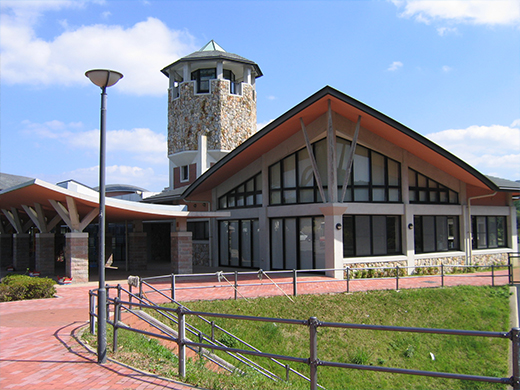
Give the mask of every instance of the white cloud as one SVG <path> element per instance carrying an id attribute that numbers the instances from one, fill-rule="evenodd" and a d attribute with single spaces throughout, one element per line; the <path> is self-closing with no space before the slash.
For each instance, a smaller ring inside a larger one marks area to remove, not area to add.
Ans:
<path id="1" fill-rule="evenodd" d="M 269 124 L 274 120 L 272 119 L 270 120 L 269 120 L 265 122 L 257 123 L 257 131 L 261 130 L 263 128 Z"/>
<path id="2" fill-rule="evenodd" d="M 445 65 L 443 66 L 442 67 L 442 71 L 447 73 L 452 71 L 453 69 L 449 66 Z"/>
<path id="3" fill-rule="evenodd" d="M 399 61 L 394 61 L 388 68 L 387 70 L 390 71 L 396 71 L 403 67 L 403 63 Z"/>
<path id="4" fill-rule="evenodd" d="M 395 5 L 401 9 L 404 5 L 404 10 L 401 14 L 402 17 L 414 17 L 418 22 L 429 23 L 434 20 L 448 20 L 453 22 L 477 24 L 478 25 L 507 25 L 520 24 L 520 2 L 517 0 L 453 0 L 446 1 L 428 0 L 406 0 L 402 1 L 392 0 Z"/>
<path id="5" fill-rule="evenodd" d="M 129 153 L 129 158 L 153 164 L 160 164 L 167 165 L 167 145 L 166 136 L 160 133 L 156 133 L 147 128 L 135 128 L 131 130 L 113 130 L 107 131 L 106 138 L 106 147 L 108 152 L 117 153 Z M 60 121 L 54 120 L 42 124 L 34 123 L 27 121 L 23 122 L 24 128 L 23 132 L 31 137 L 34 142 L 36 139 L 43 140 L 54 140 L 63 144 L 68 148 L 91 150 L 95 151 L 99 150 L 99 130 L 94 130 L 82 131 L 83 125 L 80 123 L 71 123 L 67 124 Z"/>
<path id="6" fill-rule="evenodd" d="M 451 152 L 481 172 L 485 174 L 496 176 L 511 180 L 516 180 L 520 179 L 520 128 L 516 128 L 512 126 L 490 125 L 492 126 L 471 126 L 465 129 L 450 129 L 426 135 L 430 139 Z M 520 125 L 520 119 L 514 122 Z"/>
<path id="7" fill-rule="evenodd" d="M 454 34 L 458 33 L 458 29 L 457 28 L 449 27 L 439 27 L 441 28 L 437 28 L 437 31 L 440 36 L 445 36 L 449 34 Z"/>
<path id="8" fill-rule="evenodd" d="M 37 36 L 34 27 L 41 12 L 48 12 L 63 7 L 82 6 L 84 2 L 74 2 L 19 1 L 2 3 L 0 25 L 1 81 L 10 84 L 27 84 L 40 86 L 57 85 L 86 85 L 90 82 L 84 75 L 86 70 L 94 68 L 107 68 L 117 70 L 123 73 L 125 78 L 113 88 L 136 95 L 161 95 L 167 93 L 168 83 L 167 78 L 160 72 L 162 68 L 190 52 L 195 50 L 193 37 L 186 31 L 171 30 L 159 19 L 149 18 L 128 28 L 116 25 L 99 24 L 79 27 L 72 29 L 64 21 L 60 24 L 66 29 L 58 36 L 50 40 L 45 40 Z M 27 4 L 38 4 L 32 9 Z"/>
<path id="9" fill-rule="evenodd" d="M 168 178 L 167 174 L 159 174 L 151 168 L 144 168 L 135 166 L 117 165 L 106 166 L 106 183 L 111 184 L 130 184 L 139 186 L 151 191 L 160 191 L 168 182 Z M 91 187 L 97 187 L 99 184 L 99 165 L 93 167 L 81 168 L 56 175 L 52 175 L 44 176 L 44 180 L 52 182 L 58 182 L 64 180 L 73 179 Z"/>

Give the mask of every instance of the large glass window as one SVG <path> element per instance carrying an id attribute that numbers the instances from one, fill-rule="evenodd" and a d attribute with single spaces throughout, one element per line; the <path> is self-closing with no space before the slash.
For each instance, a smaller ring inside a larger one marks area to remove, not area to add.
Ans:
<path id="1" fill-rule="evenodd" d="M 270 220 L 271 226 L 271 269 L 323 269 L 325 266 L 325 252 L 324 231 L 323 227 L 324 221 L 323 217 L 297 217 L 293 218 L 274 218 Z"/>
<path id="2" fill-rule="evenodd" d="M 374 256 L 394 255 L 402 253 L 401 246 L 401 216 L 352 215 L 345 215 L 343 218 L 343 257 Z"/>
<path id="3" fill-rule="evenodd" d="M 244 182 L 219 198 L 219 209 L 241 208 L 258 207 L 262 205 L 262 178 L 261 173 Z"/>
<path id="4" fill-rule="evenodd" d="M 400 163 L 362 146 L 357 145 L 345 200 L 349 202 L 401 202 L 400 184 Z M 320 194 L 314 179 L 314 175 L 308 151 L 304 148 L 269 167 L 269 186 L 270 190 L 269 199 L 271 205 L 321 202 Z M 342 188 L 345 178 L 350 150 L 350 142 L 338 137 L 336 146 L 337 156 L 337 166 L 338 198 L 342 193 Z M 317 168 L 326 194 L 328 194 L 327 153 L 326 138 L 312 144 L 313 153 L 316 159 Z"/>
<path id="5" fill-rule="evenodd" d="M 458 193 L 421 174 L 412 169 L 409 169 L 409 195 L 410 203 L 426 203 L 449 204 L 458 204 Z"/>
<path id="6" fill-rule="evenodd" d="M 209 93 L 211 80 L 217 78 L 216 72 L 216 68 L 205 68 L 196 70 L 191 73 L 191 80 L 197 81 L 197 93 Z M 230 81 L 230 94 L 239 94 L 239 83 L 236 83 L 234 74 L 231 70 L 225 69 L 223 71 L 223 78 Z"/>
<path id="7" fill-rule="evenodd" d="M 482 249 L 506 247 L 507 245 L 507 220 L 505 216 L 472 216 L 472 245 L 473 249 Z"/>
<path id="8" fill-rule="evenodd" d="M 229 266 L 253 268 L 260 268 L 259 247 L 259 225 L 258 220 L 232 220 L 230 221 L 219 221 L 219 264 L 222 266 Z"/>
<path id="9" fill-rule="evenodd" d="M 414 231 L 415 253 L 421 253 L 440 252 L 460 249 L 459 230 L 459 216 L 414 216 Z"/>

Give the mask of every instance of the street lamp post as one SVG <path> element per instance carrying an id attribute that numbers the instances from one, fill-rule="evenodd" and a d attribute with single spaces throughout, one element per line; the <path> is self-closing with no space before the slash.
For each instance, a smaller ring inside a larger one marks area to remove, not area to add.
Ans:
<path id="1" fill-rule="evenodd" d="M 97 69 L 87 71 L 85 74 L 94 84 L 101 88 L 101 109 L 100 132 L 100 153 L 99 176 L 99 224 L 98 265 L 99 277 L 98 300 L 98 343 L 97 347 L 98 357 L 98 363 L 106 363 L 106 357 L 107 343 L 106 336 L 106 320 L 107 313 L 106 306 L 107 300 L 106 296 L 105 277 L 105 231 L 106 227 L 105 220 L 105 157 L 106 145 L 105 141 L 106 135 L 106 101 L 107 99 L 106 88 L 115 84 L 124 76 L 120 73 L 112 70 Z"/>

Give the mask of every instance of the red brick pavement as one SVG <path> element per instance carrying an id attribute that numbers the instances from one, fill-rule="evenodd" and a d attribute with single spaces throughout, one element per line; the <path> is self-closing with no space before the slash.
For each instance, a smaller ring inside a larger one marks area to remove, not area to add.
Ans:
<path id="1" fill-rule="evenodd" d="M 95 355 L 77 342 L 75 335 L 88 320 L 88 290 L 98 287 L 94 282 L 89 284 L 57 286 L 57 298 L 37 300 L 0 303 L 0 389 L 7 389 L 66 390 L 139 389 L 188 389 L 192 387 L 141 373 L 115 363 L 98 364 Z M 215 277 L 185 281 L 178 277 L 176 297 L 178 301 L 224 299 L 234 298 L 233 280 L 219 280 Z M 298 279 L 298 294 L 346 292 L 346 281 L 338 281 L 318 276 L 309 276 Z M 255 276 L 251 276 L 247 282 L 256 286 L 239 286 L 239 298 L 284 294 L 265 277 L 261 281 Z M 396 279 L 359 279 L 350 281 L 349 292 L 381 289 L 396 289 Z M 462 284 L 491 285 L 490 273 L 445 277 L 445 286 Z M 440 277 L 399 278 L 399 288 L 415 288 L 440 286 Z M 287 294 L 293 293 L 292 278 L 272 277 Z M 506 271 L 495 272 L 495 284 L 508 284 Z M 157 298 L 159 294 L 150 292 L 150 288 L 142 290 L 151 298 Z M 170 286 L 164 283 L 154 283 L 154 287 L 161 289 Z M 247 283 L 241 279 L 240 284 Z"/>

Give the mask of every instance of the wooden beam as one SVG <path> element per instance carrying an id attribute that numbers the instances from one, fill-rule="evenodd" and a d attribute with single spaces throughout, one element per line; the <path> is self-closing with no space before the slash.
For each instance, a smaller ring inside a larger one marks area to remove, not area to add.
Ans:
<path id="1" fill-rule="evenodd" d="M 345 197 L 348 184 L 350 177 L 356 147 L 360 128 L 361 116 L 358 116 L 358 120 L 356 126 L 354 135 L 350 149 L 349 157 L 347 162 L 347 166 L 346 170 L 345 175 L 340 202 L 344 202 Z"/>
<path id="2" fill-rule="evenodd" d="M 335 132 L 333 126 L 331 106 L 331 101 L 329 98 L 328 103 L 328 117 L 327 138 L 327 142 L 328 154 L 327 158 L 328 166 L 327 173 L 328 171 L 328 184 L 329 202 L 336 203 L 338 198 L 337 191 L 337 170 L 336 147 L 336 137 Z"/>
<path id="3" fill-rule="evenodd" d="M 2 209 L 2 211 L 8 220 L 14 228 L 18 234 L 20 234 L 24 233 L 20 218 L 19 217 L 18 212 L 16 208 L 12 208 L 11 211 L 4 209 Z"/>
<path id="4" fill-rule="evenodd" d="M 39 229 L 40 233 L 47 233 L 45 221 L 43 221 L 43 225 L 41 222 L 36 211 L 32 208 L 31 207 L 26 205 L 22 205 L 22 207 L 31 220 L 36 226 Z"/>
<path id="5" fill-rule="evenodd" d="M 81 232 L 99 215 L 99 208 L 94 208 L 82 219 L 79 226 Z"/>
<path id="6" fill-rule="evenodd" d="M 81 232 L 79 215 L 76 204 L 75 199 L 69 196 L 66 196 L 67 207 L 69 214 L 72 226 L 74 226 L 77 231 Z"/>
<path id="7" fill-rule="evenodd" d="M 73 228 L 69 214 L 68 210 L 59 202 L 56 201 L 52 199 L 49 199 L 49 201 L 58 214 L 68 227 L 73 231 L 78 231 Z"/>
<path id="8" fill-rule="evenodd" d="M 322 202 L 326 204 L 326 199 L 322 184 L 321 177 L 320 177 L 317 165 L 312 148 L 305 127 L 304 123 L 302 118 L 300 118 L 301 127 L 303 132 L 307 150 L 309 155 L 315 179 L 316 180 L 318 189 L 322 198 Z"/>

